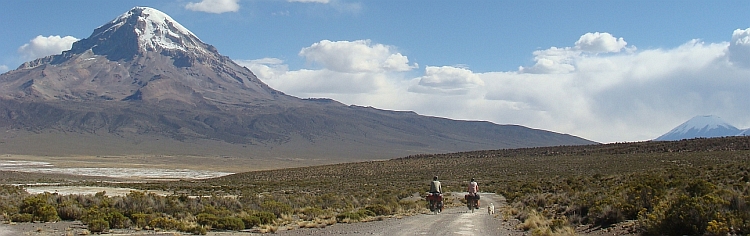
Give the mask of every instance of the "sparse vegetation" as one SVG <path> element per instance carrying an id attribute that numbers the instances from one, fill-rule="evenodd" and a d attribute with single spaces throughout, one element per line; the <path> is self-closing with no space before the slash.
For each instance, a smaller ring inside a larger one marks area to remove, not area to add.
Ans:
<path id="1" fill-rule="evenodd" d="M 628 222 L 634 232 L 646 235 L 750 235 L 750 137 L 732 137 L 728 138 L 686 140 L 677 142 L 649 142 L 567 147 L 559 147 L 482 151 L 432 155 L 418 155 L 386 161 L 375 161 L 242 173 L 208 180 L 118 184 L 94 182 L 88 184 L 160 190 L 175 192 L 171 197 L 136 191 L 121 197 L 108 197 L 103 194 L 62 196 L 50 193 L 30 195 L 17 186 L 0 185 L 0 213 L 13 221 L 83 220 L 92 232 L 103 232 L 110 228 L 159 228 L 201 234 L 209 230 L 238 230 L 255 227 L 259 232 L 274 232 L 280 227 L 322 227 L 338 222 L 358 222 L 395 214 L 407 214 L 423 211 L 425 203 L 416 197 L 427 191 L 429 179 L 438 174 L 446 191 L 462 191 L 465 183 L 472 177 L 476 178 L 483 191 L 493 191 L 506 196 L 511 206 L 503 210 L 503 219 L 513 217 L 520 220 L 519 229 L 530 231 L 534 235 L 571 235 L 575 226 L 583 224 L 601 227 L 607 227 Z"/>

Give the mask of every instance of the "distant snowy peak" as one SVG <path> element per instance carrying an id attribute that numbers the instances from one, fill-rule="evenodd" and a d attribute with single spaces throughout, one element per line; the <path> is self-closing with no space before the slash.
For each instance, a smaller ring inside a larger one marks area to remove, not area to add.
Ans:
<path id="1" fill-rule="evenodd" d="M 729 124 L 719 117 L 711 115 L 705 116 L 697 116 L 692 118 L 686 122 L 672 130 L 679 133 L 688 133 L 692 129 L 699 129 L 699 130 L 703 129 L 707 130 L 722 129 L 736 129 L 739 131 L 737 128 Z"/>
<path id="2" fill-rule="evenodd" d="M 670 141 L 695 138 L 703 137 L 707 138 L 716 137 L 735 136 L 741 133 L 743 131 L 723 121 L 719 116 L 707 115 L 709 116 L 697 116 L 678 126 L 667 133 L 655 139 L 657 141 Z"/>

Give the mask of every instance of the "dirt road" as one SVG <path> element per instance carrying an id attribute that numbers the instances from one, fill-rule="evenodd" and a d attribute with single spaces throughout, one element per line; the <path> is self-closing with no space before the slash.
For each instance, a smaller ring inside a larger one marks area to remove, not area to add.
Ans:
<path id="1" fill-rule="evenodd" d="M 482 208 L 472 213 L 465 207 L 446 208 L 441 214 L 425 214 L 395 219 L 362 223 L 346 224 L 339 223 L 322 229 L 297 229 L 289 231 L 280 231 L 276 233 L 279 235 L 392 235 L 523 235 L 522 231 L 515 230 L 508 222 L 503 222 L 501 218 L 489 215 L 486 207 L 492 202 L 497 209 L 506 203 L 503 197 L 490 193 L 480 193 L 480 204 Z M 453 193 L 454 196 L 462 196 L 466 193 Z M 495 214 L 500 214 L 499 211 Z"/>
<path id="2" fill-rule="evenodd" d="M 487 207 L 491 202 L 498 209 L 506 204 L 505 199 L 492 193 L 480 193 L 480 202 L 481 208 L 472 213 L 465 206 L 461 207 L 446 208 L 441 214 L 423 214 L 405 217 L 400 219 L 390 218 L 380 221 L 347 224 L 339 223 L 323 228 L 300 228 L 289 230 L 281 229 L 274 235 L 373 235 L 377 236 L 404 235 L 506 235 L 521 236 L 525 233 L 515 229 L 514 224 L 503 221 L 498 210 L 495 215 L 488 214 Z M 59 222 L 57 223 L 21 223 L 12 225 L 0 224 L 0 236 L 23 235 L 37 235 L 41 236 L 64 235 L 69 231 L 75 234 L 85 228 L 80 222 Z M 212 232 L 208 235 L 217 236 L 234 236 L 263 235 L 249 232 L 238 232 Z M 116 235 L 172 235 L 163 233 L 149 232 L 138 232 L 133 234 L 121 233 Z M 452 193 L 453 196 L 463 196 L 467 193 Z"/>

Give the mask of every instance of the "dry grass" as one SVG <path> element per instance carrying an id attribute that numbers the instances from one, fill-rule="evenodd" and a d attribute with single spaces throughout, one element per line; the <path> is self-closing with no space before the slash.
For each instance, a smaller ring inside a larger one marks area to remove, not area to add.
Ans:
<path id="1" fill-rule="evenodd" d="M 259 228 L 259 232 L 262 233 L 273 233 L 277 232 L 278 228 L 278 226 L 272 225 L 261 225 Z"/>
<path id="2" fill-rule="evenodd" d="M 552 221 L 548 219 L 543 215 L 533 210 L 527 214 L 529 215 L 524 219 L 522 223 L 518 224 L 516 227 L 519 229 L 526 231 L 532 230 L 540 228 L 544 228 L 549 226 L 551 222 Z"/>
<path id="3" fill-rule="evenodd" d="M 516 226 L 519 229 L 526 231 L 530 231 L 532 235 L 537 236 L 570 236 L 575 235 L 575 230 L 570 226 L 562 224 L 566 220 L 556 220 L 550 219 L 545 215 L 534 210 L 533 210 L 528 213 L 528 215 L 524 221 Z"/>

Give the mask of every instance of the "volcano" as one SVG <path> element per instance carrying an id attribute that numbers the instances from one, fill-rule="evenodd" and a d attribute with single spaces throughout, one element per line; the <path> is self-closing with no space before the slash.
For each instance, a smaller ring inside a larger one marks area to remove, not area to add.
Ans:
<path id="1" fill-rule="evenodd" d="M 676 141 L 684 139 L 703 138 L 725 137 L 732 136 L 744 136 L 741 130 L 726 122 L 718 116 L 708 115 L 703 116 L 698 116 L 694 117 L 664 134 L 653 140 L 658 141 Z"/>
<path id="2" fill-rule="evenodd" d="M 253 72 L 219 53 L 216 48 L 203 42 L 194 34 L 169 16 L 153 8 L 136 7 L 96 29 L 89 37 L 74 43 L 69 51 L 24 63 L 16 69 L 0 75 L 0 128 L 4 131 L 0 138 L 0 149 L 8 153 L 56 155 L 121 155 L 144 154 L 185 155 L 226 155 L 251 158 L 314 159 L 318 160 L 347 161 L 382 159 L 422 153 L 438 153 L 490 149 L 589 144 L 593 142 L 573 136 L 514 125 L 502 125 L 481 121 L 463 121 L 424 116 L 408 111 L 393 111 L 343 104 L 330 99 L 300 99 L 271 88 L 256 77 Z"/>
<path id="3" fill-rule="evenodd" d="M 90 37 L 74 43 L 71 49 L 59 55 L 50 56 L 25 63 L 16 70 L 3 75 L 2 98 L 35 101 L 93 101 L 110 100 L 119 101 L 142 100 L 150 103 L 177 102 L 192 106 L 212 104 L 243 105 L 279 100 L 283 103 L 293 103 L 293 98 L 270 88 L 256 77 L 251 71 L 234 63 L 230 58 L 220 55 L 213 46 L 203 43 L 191 32 L 167 15 L 155 9 L 143 7 L 136 7 L 108 23 L 96 29 Z"/>

